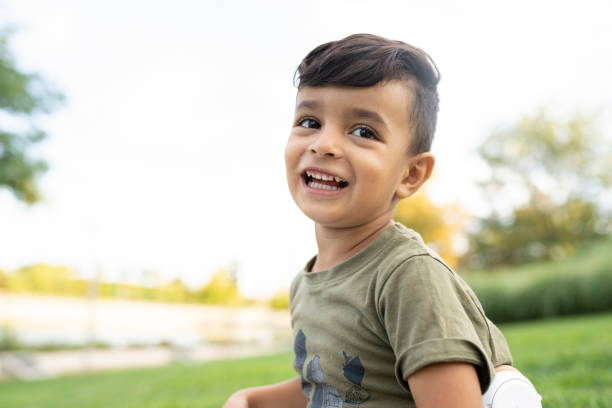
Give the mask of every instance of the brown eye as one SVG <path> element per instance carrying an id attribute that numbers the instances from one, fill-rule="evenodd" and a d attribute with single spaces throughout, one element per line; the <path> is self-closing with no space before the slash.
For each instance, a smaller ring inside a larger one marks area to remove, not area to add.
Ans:
<path id="1" fill-rule="evenodd" d="M 298 123 L 298 125 L 306 128 L 313 128 L 317 129 L 320 128 L 320 124 L 315 120 L 311 118 L 307 118 L 300 120 Z"/>
<path id="2" fill-rule="evenodd" d="M 377 139 L 376 135 L 373 131 L 368 128 L 364 127 L 360 127 L 356 129 L 350 134 L 352 134 L 359 137 L 369 139 Z"/>

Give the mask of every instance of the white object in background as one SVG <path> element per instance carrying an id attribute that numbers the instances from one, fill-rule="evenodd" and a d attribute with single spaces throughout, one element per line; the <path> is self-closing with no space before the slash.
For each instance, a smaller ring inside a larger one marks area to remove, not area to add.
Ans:
<path id="1" fill-rule="evenodd" d="M 496 373 L 494 378 L 483 397 L 484 408 L 542 408 L 540 396 L 533 385 L 525 376 L 520 373 L 515 371 L 508 370 Z"/>

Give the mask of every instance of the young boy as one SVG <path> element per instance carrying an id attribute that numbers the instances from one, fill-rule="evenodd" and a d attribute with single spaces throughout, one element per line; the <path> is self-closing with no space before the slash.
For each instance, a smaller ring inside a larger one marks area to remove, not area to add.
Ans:
<path id="1" fill-rule="evenodd" d="M 510 353 L 502 333 L 488 320 L 472 290 L 433 252 L 426 247 L 417 233 L 391 220 L 398 201 L 415 193 L 431 175 L 435 160 L 429 151 L 435 129 L 438 106 L 438 70 L 425 52 L 407 44 L 371 35 L 361 34 L 321 45 L 309 53 L 300 64 L 295 115 L 285 154 L 288 187 L 298 207 L 314 221 L 318 252 L 292 282 L 290 299 L 296 370 L 299 376 L 283 383 L 238 391 L 228 400 L 224 407 L 304 408 L 337 407 L 387 408 L 416 406 L 420 408 L 502 407 L 511 407 L 540 407 L 539 396 L 529 381 L 513 368 Z"/>

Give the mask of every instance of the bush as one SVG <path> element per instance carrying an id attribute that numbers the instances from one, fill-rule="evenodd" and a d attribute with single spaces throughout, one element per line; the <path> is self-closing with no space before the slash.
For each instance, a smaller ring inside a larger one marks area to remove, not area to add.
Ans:
<path id="1" fill-rule="evenodd" d="M 274 309 L 285 310 L 289 309 L 289 290 L 283 290 L 276 292 L 273 296 L 269 301 L 269 306 Z"/>
<path id="2" fill-rule="evenodd" d="M 565 261 L 553 262 L 512 269 L 499 273 L 468 275 L 466 279 L 470 284 L 479 298 L 488 317 L 496 323 L 607 311 L 612 309 L 612 239 L 603 242 Z"/>
<path id="3" fill-rule="evenodd" d="M 598 312 L 612 310 L 612 271 L 605 271 L 595 274 L 547 276 L 535 279 L 531 284 L 517 289 L 508 289 L 500 285 L 474 286 L 475 291 L 490 319 L 496 322 L 506 322 L 578 314 Z"/>
<path id="4" fill-rule="evenodd" d="M 21 348 L 21 344 L 14 331 L 9 325 L 4 325 L 0 327 L 0 351 L 8 351 L 17 350 Z"/>

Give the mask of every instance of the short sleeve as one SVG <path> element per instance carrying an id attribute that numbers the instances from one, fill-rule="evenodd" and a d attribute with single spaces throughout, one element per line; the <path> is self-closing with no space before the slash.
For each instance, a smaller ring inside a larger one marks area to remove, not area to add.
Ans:
<path id="1" fill-rule="evenodd" d="M 385 328 L 389 343 L 396 357 L 395 372 L 398 382 L 408 390 L 407 377 L 429 364 L 448 362 L 465 362 L 473 364 L 476 368 L 482 391 L 486 390 L 494 374 L 494 367 L 490 356 L 492 339 L 487 319 L 477 301 L 466 289 L 464 282 L 449 268 L 442 262 L 429 255 L 418 255 L 405 260 L 390 272 L 381 286 L 377 302 L 379 315 Z"/>

